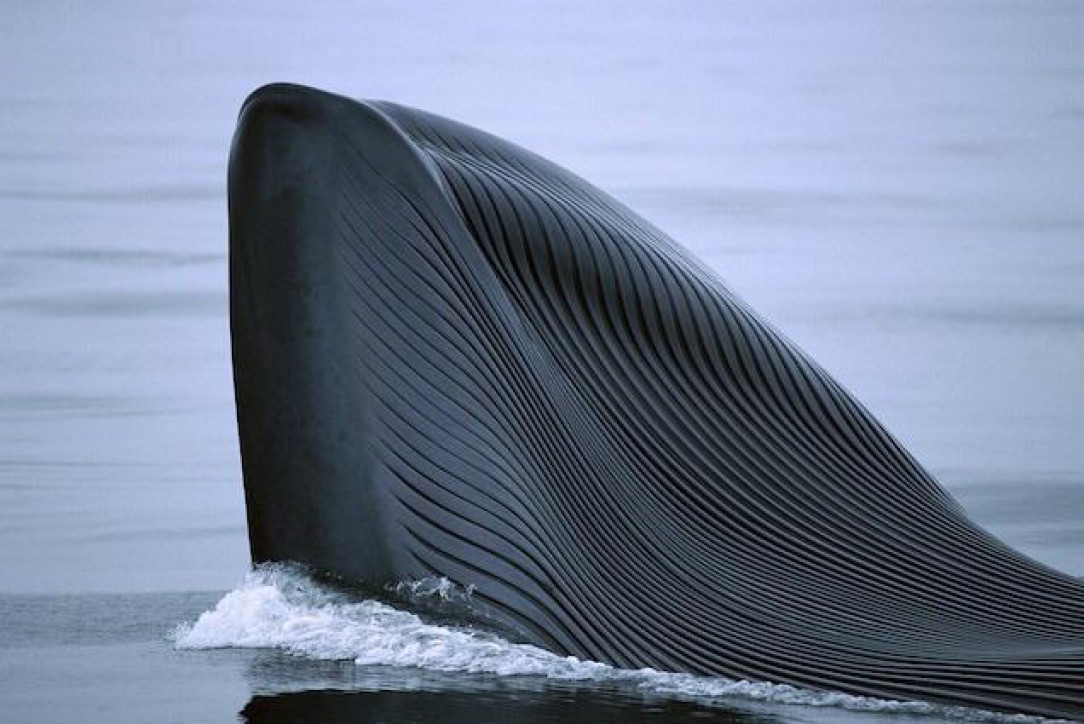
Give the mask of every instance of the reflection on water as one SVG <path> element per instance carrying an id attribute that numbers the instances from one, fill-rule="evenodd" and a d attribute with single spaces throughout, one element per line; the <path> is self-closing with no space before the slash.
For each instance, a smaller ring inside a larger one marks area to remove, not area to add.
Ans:
<path id="1" fill-rule="evenodd" d="M 540 694 L 519 691 L 492 692 L 485 694 L 454 692 L 345 691 L 319 690 L 254 696 L 240 713 L 241 720 L 253 724 L 294 724 L 298 722 L 320 722 L 324 724 L 373 724 L 385 722 L 428 724 L 591 724 L 634 721 L 661 724 L 665 722 L 755 722 L 769 719 L 731 710 L 672 700 L 660 700 L 649 703 L 596 690 L 586 692 L 573 689 L 565 692 L 551 691 Z"/>
<path id="2" fill-rule="evenodd" d="M 715 722 L 773 722 L 781 719 L 771 710 L 758 711 L 756 705 L 707 699 L 695 700 L 646 692 L 634 685 L 593 681 L 557 681 L 537 676 L 508 677 L 377 666 L 359 667 L 350 662 L 318 661 L 297 658 L 274 651 L 256 651 L 247 662 L 243 676 L 253 694 L 238 715 L 243 722 L 278 724 L 315 721 L 328 724 L 377 722 L 462 724 L 563 722 L 568 724 L 639 721 L 656 723 L 696 721 Z"/>

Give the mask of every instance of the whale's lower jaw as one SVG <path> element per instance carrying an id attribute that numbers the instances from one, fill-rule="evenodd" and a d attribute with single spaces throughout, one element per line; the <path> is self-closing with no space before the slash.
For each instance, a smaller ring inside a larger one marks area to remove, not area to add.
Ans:
<path id="1" fill-rule="evenodd" d="M 310 89 L 277 84 L 254 93 L 243 109 L 230 163 L 230 273 L 234 368 L 251 546 L 254 560 L 296 560 L 356 583 L 375 586 L 436 574 L 475 588 L 474 603 L 496 624 L 542 647 L 619 665 L 782 682 L 884 697 L 922 699 L 1056 716 L 1084 717 L 1084 583 L 1019 556 L 968 521 L 948 495 L 849 394 L 659 231 L 582 180 L 518 147 L 454 122 L 387 103 L 359 103 Z"/>

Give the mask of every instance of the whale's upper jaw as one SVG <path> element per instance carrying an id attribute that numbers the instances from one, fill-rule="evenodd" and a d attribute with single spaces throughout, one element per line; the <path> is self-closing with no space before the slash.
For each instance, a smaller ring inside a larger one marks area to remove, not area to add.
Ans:
<path id="1" fill-rule="evenodd" d="M 920 698 L 1059 716 L 1084 717 L 1084 584 L 1013 553 L 970 522 L 937 483 L 854 398 L 657 230 L 589 184 L 522 149 L 451 121 L 387 103 L 360 103 L 298 86 L 274 85 L 254 93 L 242 110 L 230 167 L 231 319 L 241 447 L 254 560 L 299 560 L 356 582 L 378 585 L 432 574 L 474 586 L 480 612 L 528 641 L 563 652 L 622 665 L 776 681 L 893 698 Z"/>
<path id="2" fill-rule="evenodd" d="M 336 478 L 335 456 L 318 453 L 319 438 L 331 422 L 326 411 L 328 346 L 324 331 L 329 312 L 335 307 L 323 278 L 329 262 L 328 247 L 335 194 L 328 187 L 327 170 L 331 157 L 331 137 L 326 128 L 327 110 L 320 94 L 296 86 L 278 85 L 261 88 L 244 101 L 233 142 L 229 167 L 231 318 L 235 387 L 251 547 L 254 561 L 290 559 L 317 565 L 335 543 L 325 537 L 333 512 L 324 504 L 333 490 L 320 491 Z"/>
<path id="3" fill-rule="evenodd" d="M 276 110 L 292 115 L 308 110 L 318 112 L 321 105 L 337 100 L 346 101 L 342 97 L 304 85 L 286 82 L 272 82 L 256 88 L 243 101 L 238 115 L 244 117 L 247 111 L 259 106 L 269 110 Z"/>
<path id="4" fill-rule="evenodd" d="M 369 438 L 370 403 L 361 370 L 366 352 L 356 340 L 356 272 L 342 260 L 349 249 L 368 242 L 357 213 L 358 205 L 380 200 L 384 175 L 415 186 L 436 185 L 397 129 L 373 106 L 297 85 L 275 84 L 259 88 L 244 101 L 232 145 L 229 169 L 231 324 L 236 398 L 253 560 L 297 560 L 361 583 L 386 581 L 394 577 L 389 567 L 396 553 L 387 551 L 381 512 L 387 504 L 374 498 Z"/>

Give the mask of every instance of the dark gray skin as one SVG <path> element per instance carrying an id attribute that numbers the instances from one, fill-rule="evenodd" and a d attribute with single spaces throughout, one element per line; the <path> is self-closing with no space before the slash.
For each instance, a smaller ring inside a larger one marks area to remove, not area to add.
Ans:
<path id="1" fill-rule="evenodd" d="M 610 663 L 1065 717 L 1084 717 L 1084 584 L 1014 552 L 969 521 L 947 493 L 854 398 L 661 232 L 589 184 L 527 151 L 459 123 L 388 103 L 358 102 L 299 86 L 273 85 L 254 92 L 242 109 L 229 167 L 231 318 L 239 426 L 253 561 L 298 561 L 347 582 L 377 590 L 399 581 L 439 575 L 476 589 L 468 613 L 509 636 L 557 651 Z"/>
<path id="2" fill-rule="evenodd" d="M 271 86 L 253 95 L 244 105 L 232 150 L 229 175 L 231 308 L 235 379 L 253 560 L 292 560 L 309 563 L 353 580 L 375 584 L 406 574 L 393 564 L 394 541 L 389 538 L 381 520 L 388 501 L 380 500 L 370 445 L 369 394 L 359 383 L 350 342 L 352 321 L 344 304 L 344 288 L 336 280 L 336 205 L 342 190 L 335 169 L 341 134 L 355 136 L 358 142 L 391 135 L 387 125 L 372 111 L 324 95 Z M 389 143 L 388 162 L 394 167 L 397 148 Z M 371 143 L 376 153 L 386 145 Z"/>

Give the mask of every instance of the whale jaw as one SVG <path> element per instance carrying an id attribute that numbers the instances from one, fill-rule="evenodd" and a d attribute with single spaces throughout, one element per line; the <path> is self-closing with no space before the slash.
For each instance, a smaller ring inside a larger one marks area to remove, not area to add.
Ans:
<path id="1" fill-rule="evenodd" d="M 229 170 L 231 331 L 236 399 L 252 557 L 254 562 L 292 560 L 360 583 L 374 585 L 391 577 L 380 529 L 380 506 L 372 494 L 366 390 L 359 382 L 346 295 L 338 265 L 343 209 L 339 162 L 353 129 L 365 112 L 340 98 L 302 87 L 278 84 L 256 90 L 243 105 L 232 147 Z"/>
<path id="2" fill-rule="evenodd" d="M 947 493 L 852 396 L 661 232 L 591 185 L 524 149 L 452 121 L 389 103 L 359 103 L 295 85 L 258 90 L 243 108 L 230 166 L 231 317 L 238 416 L 253 559 L 298 561 L 351 582 L 374 587 L 435 575 L 472 589 L 469 614 L 519 639 L 563 653 L 622 666 L 761 680 L 888 698 L 919 699 L 1064 717 L 1084 717 L 1084 583 L 1016 554 L 969 521 Z"/>

